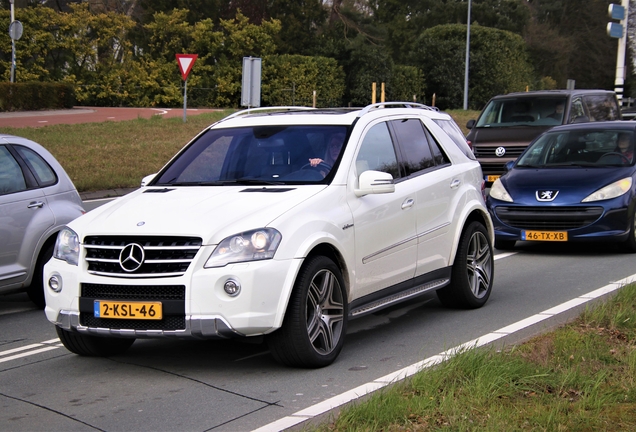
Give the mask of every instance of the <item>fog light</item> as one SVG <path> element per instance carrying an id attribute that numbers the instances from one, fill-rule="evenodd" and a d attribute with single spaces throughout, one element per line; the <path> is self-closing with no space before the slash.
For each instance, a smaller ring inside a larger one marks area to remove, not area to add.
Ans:
<path id="1" fill-rule="evenodd" d="M 241 289 L 240 285 L 237 281 L 230 279 L 225 282 L 224 287 L 225 292 L 230 296 L 234 297 L 238 295 Z"/>
<path id="2" fill-rule="evenodd" d="M 60 276 L 58 275 L 53 275 L 49 278 L 48 283 L 48 285 L 51 290 L 57 293 L 61 291 L 62 289 L 62 280 Z"/>

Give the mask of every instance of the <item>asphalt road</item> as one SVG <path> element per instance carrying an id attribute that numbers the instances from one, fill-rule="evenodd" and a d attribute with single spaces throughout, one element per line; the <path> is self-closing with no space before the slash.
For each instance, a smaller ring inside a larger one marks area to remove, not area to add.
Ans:
<path id="1" fill-rule="evenodd" d="M 383 377 L 461 344 L 502 332 L 502 328 L 526 319 L 534 322 L 552 308 L 634 274 L 634 256 L 620 252 L 616 247 L 582 246 L 525 243 L 512 254 L 498 254 L 493 294 L 485 307 L 469 311 L 444 309 L 432 295 L 351 322 L 343 352 L 333 365 L 319 370 L 290 369 L 275 363 L 264 344 L 229 341 L 138 340 L 126 354 L 108 359 L 78 357 L 61 347 L 54 330 L 41 311 L 33 310 L 24 297 L 14 296 L 11 302 L 0 302 L 0 430 L 13 431 L 57 430 L 216 431 L 280 430 L 288 422 L 304 420 L 303 412 L 321 412 L 321 406 L 346 397 L 346 392 L 363 393 L 368 389 L 380 387 Z M 559 314 L 513 333 L 499 341 L 509 344 L 545 330 L 579 313 L 575 310 Z"/>

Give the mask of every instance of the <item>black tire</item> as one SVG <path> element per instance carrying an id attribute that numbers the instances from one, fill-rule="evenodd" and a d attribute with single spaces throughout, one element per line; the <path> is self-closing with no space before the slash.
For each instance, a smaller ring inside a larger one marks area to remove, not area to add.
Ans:
<path id="1" fill-rule="evenodd" d="M 45 309 L 44 283 L 43 278 L 43 270 L 44 266 L 51 258 L 53 254 L 54 243 L 49 244 L 51 245 L 45 247 L 41 252 L 38 258 L 31 283 L 27 288 L 27 294 L 30 300 L 40 309 Z"/>
<path id="2" fill-rule="evenodd" d="M 479 308 L 486 303 L 491 293 L 494 273 L 494 266 L 493 251 L 486 228 L 480 222 L 473 222 L 464 229 L 460 239 L 456 256 L 452 269 L 450 285 L 437 291 L 438 297 L 444 306 L 456 308 L 470 309 Z"/>
<path id="3" fill-rule="evenodd" d="M 346 332 L 348 308 L 348 304 L 343 277 L 337 265 L 331 260 L 323 256 L 315 256 L 310 258 L 303 264 L 295 283 L 281 328 L 268 336 L 267 341 L 273 357 L 279 362 L 288 366 L 310 368 L 317 368 L 329 365 L 337 358 L 343 346 Z"/>
<path id="4" fill-rule="evenodd" d="M 503 240 L 499 240 L 495 239 L 494 247 L 499 250 L 510 250 L 514 248 L 516 241 Z"/>
<path id="5" fill-rule="evenodd" d="M 67 331 L 56 326 L 57 333 L 64 346 L 70 351 L 81 356 L 100 357 L 107 357 L 122 354 L 134 343 L 135 338 L 120 338 L 102 337 L 86 335 L 79 333 Z"/>
<path id="6" fill-rule="evenodd" d="M 625 251 L 631 253 L 636 253 L 636 210 L 630 219 L 630 229 L 628 237 L 623 243 L 622 246 Z"/>

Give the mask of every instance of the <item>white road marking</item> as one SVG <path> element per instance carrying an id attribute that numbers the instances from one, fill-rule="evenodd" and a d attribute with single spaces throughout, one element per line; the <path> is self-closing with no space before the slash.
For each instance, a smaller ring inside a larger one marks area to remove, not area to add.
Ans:
<path id="1" fill-rule="evenodd" d="M 612 282 L 605 286 L 537 314 L 465 343 L 384 376 L 297 412 L 254 430 L 253 432 L 269 432 L 280 431 L 297 425 L 361 397 L 367 395 L 391 384 L 405 379 L 422 370 L 440 363 L 461 352 L 470 349 L 486 345 L 536 323 L 543 321 L 577 306 L 611 293 L 626 285 L 636 281 L 636 273 L 618 281 Z M 494 259 L 507 257 L 511 254 L 499 254 Z"/>
<path id="2" fill-rule="evenodd" d="M 3 351 L 0 352 L 0 363 L 2 363 L 13 360 L 48 351 L 53 350 L 59 348 L 63 346 L 58 338 L 45 341 L 40 343 L 32 344 L 25 346 Z M 11 354 L 18 353 L 18 351 L 22 353 L 6 357 Z M 22 351 L 28 351 L 26 352 L 21 352 Z"/>

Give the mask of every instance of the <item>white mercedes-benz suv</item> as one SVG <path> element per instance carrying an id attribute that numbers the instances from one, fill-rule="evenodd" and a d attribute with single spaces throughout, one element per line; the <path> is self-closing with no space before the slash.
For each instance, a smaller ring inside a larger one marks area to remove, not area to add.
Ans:
<path id="1" fill-rule="evenodd" d="M 203 130 L 157 173 L 144 179 L 142 187 L 71 222 L 59 234 L 52 259 L 45 265 L 46 313 L 66 348 L 82 356 L 109 356 L 123 353 L 138 338 L 232 338 L 265 337 L 273 356 L 283 364 L 302 367 L 323 367 L 333 362 L 342 349 L 349 320 L 432 291 L 449 307 L 476 308 L 485 304 L 493 287 L 493 227 L 485 203 L 482 170 L 450 115 L 424 105 L 390 102 L 353 109 L 309 109 L 286 107 L 239 111 Z"/>

